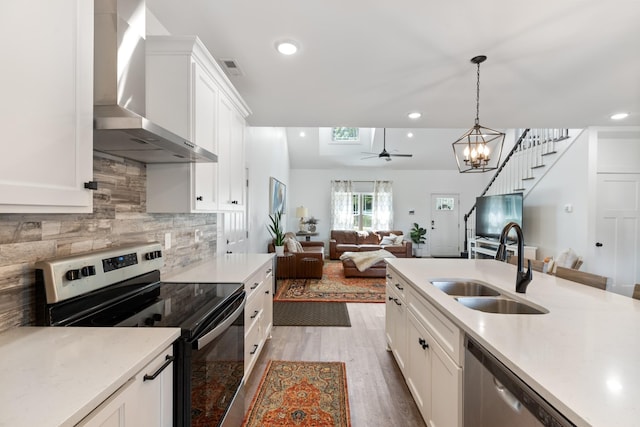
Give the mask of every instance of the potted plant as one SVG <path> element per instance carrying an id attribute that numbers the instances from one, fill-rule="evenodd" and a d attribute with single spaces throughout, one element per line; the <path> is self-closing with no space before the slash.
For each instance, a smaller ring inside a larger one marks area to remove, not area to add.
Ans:
<path id="1" fill-rule="evenodd" d="M 269 215 L 270 221 L 271 222 L 268 226 L 268 230 L 274 241 L 275 250 L 277 256 L 282 256 L 284 253 L 284 234 L 281 223 L 282 211 L 278 211 L 275 213 Z"/>
<path id="2" fill-rule="evenodd" d="M 427 242 L 425 236 L 427 232 L 426 228 L 420 227 L 418 223 L 414 223 L 413 227 L 410 231 L 410 238 L 414 245 L 414 256 L 418 257 L 422 257 L 422 245 Z"/>

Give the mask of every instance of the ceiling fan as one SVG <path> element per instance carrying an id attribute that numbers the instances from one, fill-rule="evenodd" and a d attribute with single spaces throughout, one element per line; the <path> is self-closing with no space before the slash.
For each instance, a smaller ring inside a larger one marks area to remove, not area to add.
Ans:
<path id="1" fill-rule="evenodd" d="M 364 152 L 362 154 L 371 154 L 371 156 L 366 157 L 362 158 L 363 160 L 377 157 L 383 159 L 387 161 L 392 161 L 391 157 L 412 157 L 412 154 L 399 154 L 391 153 L 387 152 L 386 147 L 386 128 L 383 128 L 383 149 L 380 153 Z"/>

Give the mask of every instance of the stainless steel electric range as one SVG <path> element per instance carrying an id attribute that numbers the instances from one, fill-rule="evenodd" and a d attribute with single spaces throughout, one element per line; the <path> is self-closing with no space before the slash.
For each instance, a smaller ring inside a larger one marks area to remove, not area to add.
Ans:
<path id="1" fill-rule="evenodd" d="M 213 426 L 236 426 L 243 414 L 244 328 L 245 293 L 242 285 L 234 283 L 173 283 L 160 281 L 160 268 L 164 265 L 161 244 L 153 242 L 125 246 L 36 262 L 36 285 L 37 321 L 39 325 L 59 326 L 142 327 L 181 327 L 181 336 L 174 345 L 174 426 L 202 425 Z"/>

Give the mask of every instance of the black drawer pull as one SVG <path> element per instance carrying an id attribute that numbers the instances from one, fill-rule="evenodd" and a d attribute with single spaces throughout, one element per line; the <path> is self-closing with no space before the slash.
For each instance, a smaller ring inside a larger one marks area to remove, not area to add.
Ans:
<path id="1" fill-rule="evenodd" d="M 254 285 L 249 288 L 252 290 L 258 287 L 259 285 L 259 283 L 257 282 L 255 283 L 254 284 Z"/>
<path id="2" fill-rule="evenodd" d="M 404 290 L 404 288 L 399 285 L 401 284 L 397 283 L 396 282 L 395 287 L 400 290 Z"/>
<path id="3" fill-rule="evenodd" d="M 165 369 L 174 361 L 175 357 L 173 356 L 166 355 L 165 363 L 152 375 L 145 374 L 142 381 L 153 380 Z"/>
<path id="4" fill-rule="evenodd" d="M 427 349 L 429 346 L 425 339 L 421 338 L 419 338 L 418 341 L 419 345 L 421 345 L 423 349 Z"/>
<path id="5" fill-rule="evenodd" d="M 259 311 L 255 310 L 257 311 L 254 311 L 254 314 L 249 317 L 252 319 L 253 319 L 258 315 Z"/>
<path id="6" fill-rule="evenodd" d="M 256 344 L 254 344 L 253 347 L 254 347 L 252 351 L 251 350 L 250 355 L 252 355 L 256 353 L 259 346 Z"/>
<path id="7" fill-rule="evenodd" d="M 402 305 L 398 300 L 397 298 L 393 298 L 393 300 L 396 304 L 396 305 L 400 306 Z"/>

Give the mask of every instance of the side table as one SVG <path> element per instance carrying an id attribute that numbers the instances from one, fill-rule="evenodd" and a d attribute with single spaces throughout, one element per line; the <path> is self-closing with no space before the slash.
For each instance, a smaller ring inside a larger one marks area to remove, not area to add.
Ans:
<path id="1" fill-rule="evenodd" d="M 320 233 L 316 232 L 312 232 L 298 231 L 297 233 L 296 231 L 296 236 L 303 236 L 305 237 L 305 241 L 310 241 L 310 237 L 312 236 L 316 236 Z"/>
<path id="2" fill-rule="evenodd" d="M 282 279 L 295 278 L 296 272 L 295 255 L 290 253 L 285 253 L 284 255 L 276 257 L 276 279 Z"/>

